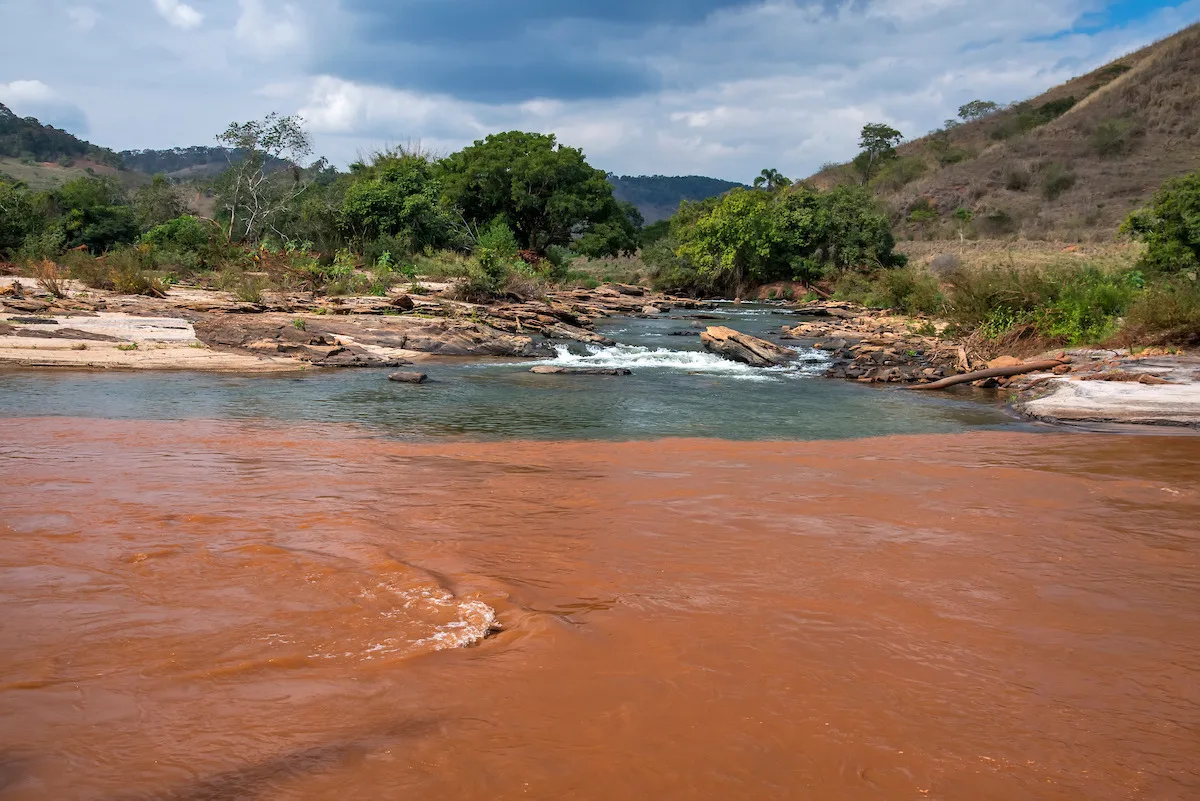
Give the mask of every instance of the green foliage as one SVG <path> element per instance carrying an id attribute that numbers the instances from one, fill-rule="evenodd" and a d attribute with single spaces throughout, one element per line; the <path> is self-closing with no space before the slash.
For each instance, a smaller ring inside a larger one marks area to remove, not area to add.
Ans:
<path id="1" fill-rule="evenodd" d="M 783 175 L 779 170 L 772 168 L 768 168 L 762 170 L 759 176 L 755 178 L 753 184 L 754 188 L 762 188 L 771 191 L 784 188 L 791 185 L 792 181 Z"/>
<path id="2" fill-rule="evenodd" d="M 12 257 L 28 239 L 40 233 L 44 225 L 44 216 L 38 204 L 36 196 L 22 184 L 0 180 L 0 257 Z"/>
<path id="3" fill-rule="evenodd" d="M 949 313 L 956 322 L 989 338 L 1000 338 L 1026 326 L 1040 336 L 1057 340 L 1068 345 L 1095 343 L 1105 340 L 1117 330 L 1121 317 L 1139 292 L 1140 274 L 1116 273 L 1092 267 L 1081 268 L 1072 265 L 1034 270 L 1015 267 L 956 272 L 950 275 Z"/>
<path id="4" fill-rule="evenodd" d="M 194 252 L 201 253 L 209 251 L 215 237 L 221 233 L 209 222 L 203 221 L 191 215 L 182 215 L 155 226 L 141 237 L 141 242 L 163 250 L 179 252 Z"/>
<path id="5" fill-rule="evenodd" d="M 1200 282 L 1194 272 L 1173 276 L 1151 285 L 1131 304 L 1126 316 L 1126 336 L 1129 341 L 1139 341 L 1147 343 L 1190 346 L 1200 344 Z"/>
<path id="6" fill-rule="evenodd" d="M 1122 226 L 1122 230 L 1145 242 L 1147 247 L 1138 267 L 1150 274 L 1192 272 L 1200 271 L 1200 170 L 1182 177 L 1168 181 L 1158 190 L 1148 208 L 1133 213 Z"/>
<path id="7" fill-rule="evenodd" d="M 261 120 L 230 124 L 216 139 L 231 152 L 243 154 L 215 183 L 220 208 L 227 222 L 226 235 L 231 241 L 256 243 L 269 234 L 283 237 L 277 225 L 324 167 L 320 161 L 312 170 L 302 170 L 299 163 L 311 154 L 311 141 L 300 118 L 273 113 Z M 282 162 L 288 166 L 282 168 L 276 167 Z"/>
<path id="8" fill-rule="evenodd" d="M 853 160 L 853 165 L 860 175 L 864 184 L 870 181 L 882 164 L 896 157 L 895 147 L 904 136 L 899 131 L 884 123 L 868 123 L 861 129 L 859 146 L 863 151 Z"/>
<path id="9" fill-rule="evenodd" d="M 802 185 L 777 193 L 735 189 L 720 198 L 696 204 L 684 204 L 672 222 L 670 235 L 644 251 L 643 258 L 654 268 L 656 285 L 690 291 L 737 291 L 748 286 L 782 280 L 812 281 L 831 271 L 857 267 L 893 266 L 902 260 L 893 251 L 894 241 L 886 218 L 876 210 L 869 192 L 859 187 L 840 187 L 821 193 Z"/>
<path id="10" fill-rule="evenodd" d="M 134 196 L 133 205 L 136 211 L 139 223 L 143 231 L 184 215 L 187 209 L 175 187 L 162 174 L 154 175 L 151 183 L 138 190 Z"/>
<path id="11" fill-rule="evenodd" d="M 41 162 L 67 161 L 82 158 L 113 167 L 121 166 L 121 158 L 110 150 L 96 146 L 79 139 L 67 132 L 39 122 L 32 117 L 20 118 L 5 106 L 0 103 L 0 156 L 4 156 Z"/>
<path id="12" fill-rule="evenodd" d="M 559 145 L 554 136 L 514 131 L 492 135 L 443 160 L 439 166 L 444 201 L 458 209 L 471 226 L 483 226 L 501 216 L 515 234 L 522 248 L 544 253 L 550 245 L 570 246 L 575 235 L 595 234 L 587 247 L 612 252 L 636 250 L 636 234 L 626 213 L 616 201 L 605 173 L 588 165 L 581 150 Z"/>
<path id="13" fill-rule="evenodd" d="M 572 248 L 581 255 L 593 258 L 612 256 L 622 253 L 631 254 L 637 250 L 639 234 L 643 221 L 641 214 L 632 203 L 616 202 L 616 208 L 612 213 L 594 224 L 573 243 Z"/>
<path id="14" fill-rule="evenodd" d="M 958 117 L 965 121 L 970 121 L 978 119 L 993 113 L 999 109 L 999 105 L 994 102 L 981 100 L 973 100 L 961 106 L 958 110 Z"/>
<path id="15" fill-rule="evenodd" d="M 68 182 L 46 196 L 52 222 L 62 234 L 65 248 L 85 246 L 93 253 L 103 252 L 118 245 L 132 243 L 140 232 L 136 213 L 129 205 L 119 185 L 111 179 L 94 177 L 82 177 Z"/>
<path id="16" fill-rule="evenodd" d="M 918 156 L 910 156 L 901 158 L 893 158 L 885 160 L 871 184 L 874 188 L 889 191 L 896 191 L 920 177 L 925 171 L 926 167 L 924 159 Z"/>
<path id="17" fill-rule="evenodd" d="M 1053 100 L 1035 107 L 1028 103 L 1017 104 L 1012 110 L 1004 115 L 1000 122 L 990 133 L 991 138 L 999 140 L 1026 133 L 1050 122 L 1073 108 L 1077 101 L 1073 95 L 1063 98 Z"/>
<path id="18" fill-rule="evenodd" d="M 843 273 L 835 283 L 835 297 L 840 300 L 846 300 L 859 303 L 870 308 L 894 309 L 906 314 L 936 314 L 943 311 L 946 301 L 936 278 L 926 270 L 912 265 L 896 269 L 876 271 L 872 274 L 849 272 Z"/>
<path id="19" fill-rule="evenodd" d="M 670 219 L 669 219 L 660 220 L 645 226 L 640 233 L 639 243 L 642 248 L 646 248 L 660 241 L 670 234 Z"/>
<path id="20" fill-rule="evenodd" d="M 450 210 L 440 205 L 441 184 L 435 175 L 435 167 L 425 155 L 398 149 L 374 155 L 370 164 L 359 163 L 352 166 L 351 182 L 345 191 L 341 212 L 342 224 L 350 239 L 361 247 L 364 243 L 388 238 L 390 252 L 405 255 L 431 248 L 443 248 L 458 244 L 456 222 Z"/>

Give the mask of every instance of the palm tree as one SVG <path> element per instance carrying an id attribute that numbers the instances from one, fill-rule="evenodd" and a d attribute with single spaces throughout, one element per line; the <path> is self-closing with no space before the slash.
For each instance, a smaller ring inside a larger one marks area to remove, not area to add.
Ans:
<path id="1" fill-rule="evenodd" d="M 790 179 L 786 177 L 776 169 L 772 168 L 768 168 L 761 171 L 760 175 L 754 179 L 753 184 L 755 188 L 765 188 L 768 190 L 776 190 L 788 186 L 792 183 Z"/>

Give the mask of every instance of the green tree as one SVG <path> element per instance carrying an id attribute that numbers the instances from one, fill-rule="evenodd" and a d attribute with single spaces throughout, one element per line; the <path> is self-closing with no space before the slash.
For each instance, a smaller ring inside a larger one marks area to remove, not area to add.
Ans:
<path id="1" fill-rule="evenodd" d="M 753 184 L 754 188 L 764 188 L 768 190 L 776 190 L 790 185 L 791 181 L 776 169 L 772 168 L 768 168 L 761 171 L 760 175 L 755 178 Z"/>
<path id="2" fill-rule="evenodd" d="M 144 231 L 185 214 L 187 208 L 175 186 L 163 174 L 156 174 L 150 183 L 137 191 L 133 199 L 133 204 L 141 226 Z"/>
<path id="3" fill-rule="evenodd" d="M 864 185 L 870 181 L 883 163 L 896 157 L 895 147 L 904 136 L 899 131 L 884 123 L 868 123 L 861 129 L 859 146 L 863 150 L 853 163 L 860 174 Z"/>
<path id="4" fill-rule="evenodd" d="M 311 141 L 299 117 L 272 113 L 262 120 L 231 124 L 216 139 L 225 147 L 230 166 L 217 182 L 220 204 L 227 220 L 227 237 L 233 241 L 256 241 L 269 232 L 286 239 L 274 223 L 309 186 L 313 175 L 325 167 L 323 160 L 308 171 L 300 163 L 312 153 Z"/>
<path id="5" fill-rule="evenodd" d="M 961 106 L 958 111 L 958 116 L 965 121 L 970 121 L 982 118 L 998 110 L 999 106 L 995 102 L 976 99 L 969 102 Z"/>
<path id="6" fill-rule="evenodd" d="M 94 254 L 106 251 L 115 245 L 132 243 L 140 232 L 137 216 L 117 182 L 109 178 L 81 177 L 68 182 L 48 196 L 49 213 L 55 220 L 54 225 L 62 232 L 65 246 L 69 248 L 84 245 Z"/>
<path id="7" fill-rule="evenodd" d="M 39 208 L 36 197 L 23 183 L 12 182 L 0 180 L 0 256 L 11 257 L 20 248 L 27 238 L 40 232 L 44 224 L 44 217 Z"/>
<path id="8" fill-rule="evenodd" d="M 512 131 L 494 134 L 443 160 L 439 166 L 443 200 L 461 214 L 464 221 L 475 230 L 501 216 L 513 231 L 522 247 L 544 254 L 551 245 L 570 246 L 575 239 L 602 242 L 603 253 L 636 250 L 636 230 L 630 230 L 628 218 L 618 204 L 604 172 L 589 166 L 580 149 L 559 145 L 554 136 Z"/>
<path id="9" fill-rule="evenodd" d="M 1145 242 L 1146 250 L 1138 265 L 1147 272 L 1166 273 L 1195 272 L 1200 271 L 1200 170 L 1181 177 L 1167 181 L 1157 192 L 1148 208 L 1133 213 L 1122 226 L 1122 230 Z"/>
<path id="10" fill-rule="evenodd" d="M 878 212 L 869 191 L 859 187 L 839 187 L 823 193 L 802 185 L 776 193 L 737 189 L 709 202 L 684 204 L 670 226 L 671 259 L 657 245 L 650 261 L 669 288 L 730 290 L 737 292 L 748 286 L 780 280 L 812 281 L 832 271 L 854 268 L 873 269 L 903 263 L 893 252 L 894 243 L 887 218 Z"/>
<path id="11" fill-rule="evenodd" d="M 374 155 L 370 163 L 352 164 L 350 183 L 345 192 L 342 209 L 343 225 L 353 241 L 360 244 L 384 237 L 404 239 L 407 252 L 415 252 L 427 247 L 442 248 L 450 245 L 456 234 L 456 222 L 449 210 L 440 204 L 441 183 L 435 174 L 435 166 L 425 155 L 397 149 Z"/>

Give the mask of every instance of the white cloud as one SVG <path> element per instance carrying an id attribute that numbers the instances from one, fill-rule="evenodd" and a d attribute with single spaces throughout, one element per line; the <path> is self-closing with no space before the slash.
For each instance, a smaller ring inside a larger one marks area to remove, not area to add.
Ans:
<path id="1" fill-rule="evenodd" d="M 598 28 L 596 47 L 605 57 L 649 65 L 663 88 L 638 96 L 581 100 L 529 96 L 510 103 L 487 103 L 413 89 L 403 71 L 370 83 L 352 80 L 340 66 L 375 49 L 341 3 L 324 0 L 189 0 L 207 13 L 204 24 L 164 45 L 162 31 L 138 24 L 146 0 L 64 0 L 64 5 L 102 8 L 106 37 L 81 37 L 49 63 L 41 57 L 52 48 L 63 7 L 52 3 L 0 3 L 0 30 L 23 31 L 0 48 L 0 76 L 27 78 L 0 85 L 0 99 L 19 113 L 41 115 L 58 125 L 91 123 L 91 141 L 118 149 L 206 144 L 231 121 L 259 118 L 271 111 L 299 113 L 308 120 L 318 153 L 344 166 L 360 152 L 382 144 L 418 140 L 438 151 L 454 150 L 489 133 L 517 128 L 557 133 L 563 143 L 583 148 L 594 165 L 621 173 L 705 174 L 746 181 L 768 165 L 796 178 L 814 172 L 824 161 L 852 157 L 862 123 L 885 120 L 912 138 L 936 127 L 965 101 L 980 98 L 1003 102 L 1022 99 L 1187 25 L 1200 17 L 1200 0 L 1152 12 L 1124 26 L 1054 37 L 1100 6 L 1100 0 L 880 0 L 822 6 L 779 0 L 719 13 L 693 25 L 609 26 Z M 431 44 L 420 51 L 434 69 L 447 54 Z M 22 70 L 37 63 L 37 81 Z M 180 0 L 155 0 L 177 9 Z"/>
<path id="2" fill-rule="evenodd" d="M 99 20 L 101 15 L 94 8 L 83 6 L 72 6 L 67 9 L 67 16 L 71 23 L 72 27 L 81 32 L 88 32 L 92 30 Z"/>
<path id="3" fill-rule="evenodd" d="M 33 102 L 44 102 L 54 100 L 55 92 L 46 84 L 39 80 L 15 80 L 8 83 L 0 83 L 0 102 L 10 105 Z"/>
<path id="4" fill-rule="evenodd" d="M 307 38 L 303 14 L 295 5 L 284 3 L 275 8 L 268 7 L 264 0 L 239 0 L 241 11 L 235 26 L 236 37 L 251 55 L 259 59 L 274 58 L 296 50 L 304 45 Z"/>
<path id="5" fill-rule="evenodd" d="M 19 116 L 32 116 L 38 118 L 41 122 L 65 129 L 77 135 L 86 135 L 89 126 L 86 114 L 79 106 L 62 97 L 52 87 L 40 80 L 34 79 L 20 79 L 5 83 L 0 83 L 0 102 L 7 106 Z"/>
<path id="6" fill-rule="evenodd" d="M 201 24 L 204 18 L 202 14 L 180 0 L 154 0 L 154 4 L 158 12 L 171 26 L 183 29 L 193 28 Z"/>

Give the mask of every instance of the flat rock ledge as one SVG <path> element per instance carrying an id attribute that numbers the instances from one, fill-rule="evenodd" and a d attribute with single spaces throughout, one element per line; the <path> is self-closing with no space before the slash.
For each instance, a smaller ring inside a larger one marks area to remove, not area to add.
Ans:
<path id="1" fill-rule="evenodd" d="M 632 371 L 625 368 L 597 367 L 575 367 L 544 365 L 539 365 L 531 368 L 529 372 L 544 375 L 598 375 L 621 376 L 632 375 Z"/>
<path id="2" fill-rule="evenodd" d="M 1200 428 L 1200 383 L 1182 383 L 1147 384 L 1137 381 L 1087 381 L 1056 377 L 1043 384 L 1050 394 L 1016 405 L 1017 410 L 1033 419 L 1056 423 L 1099 423 L 1151 425 Z"/>

